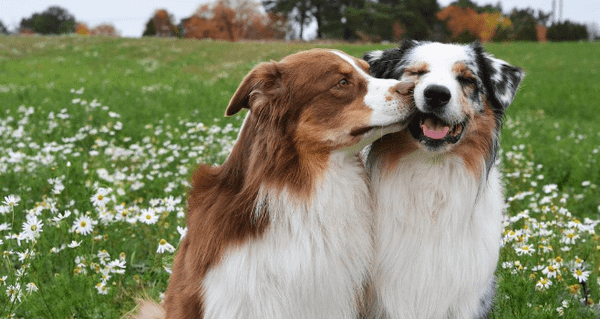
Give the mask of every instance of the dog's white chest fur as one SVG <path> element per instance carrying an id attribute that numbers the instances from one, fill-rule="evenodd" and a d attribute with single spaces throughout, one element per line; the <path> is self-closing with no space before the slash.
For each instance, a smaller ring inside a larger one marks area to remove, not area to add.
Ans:
<path id="1" fill-rule="evenodd" d="M 373 188 L 375 203 L 375 247 L 376 253 L 373 271 L 373 280 L 375 289 L 370 311 L 370 318 L 409 318 L 413 319 L 448 318 L 477 318 L 482 313 L 481 297 L 493 294 L 493 275 L 498 259 L 502 225 L 503 200 L 501 183 L 497 168 L 493 167 L 487 180 L 480 181 L 467 171 L 460 158 L 428 154 L 419 150 L 400 160 L 394 171 L 379 172 L 378 163 L 372 166 Z"/>
<path id="2" fill-rule="evenodd" d="M 244 318 L 249 319 L 342 318 L 355 319 L 357 315 L 357 299 L 368 269 L 372 253 L 371 225 L 372 209 L 364 174 L 355 157 L 333 153 L 324 178 L 320 181 L 310 203 L 297 204 L 285 190 L 279 196 L 261 188 L 261 195 L 266 198 L 270 216 L 270 224 L 264 236 L 257 240 L 246 242 L 226 253 L 216 268 L 209 271 L 203 282 L 205 318 L 210 319 Z"/>

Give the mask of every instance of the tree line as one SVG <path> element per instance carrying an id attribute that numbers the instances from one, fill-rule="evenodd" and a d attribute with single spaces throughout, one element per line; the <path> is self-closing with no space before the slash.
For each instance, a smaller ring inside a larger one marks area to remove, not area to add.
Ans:
<path id="1" fill-rule="evenodd" d="M 85 23 L 77 22 L 74 16 L 65 9 L 58 6 L 52 6 L 40 13 L 34 13 L 30 17 L 22 19 L 18 28 L 15 33 L 22 34 L 36 34 L 49 35 L 68 34 L 75 33 L 85 35 L 119 36 L 118 32 L 114 26 L 110 24 L 102 24 L 98 25 L 93 28 L 89 28 Z M 0 20 L 0 34 L 11 34 L 8 30 Z"/>
<path id="2" fill-rule="evenodd" d="M 590 36 L 587 26 L 568 21 L 556 23 L 549 23 L 551 13 L 529 9 L 513 10 L 505 15 L 500 4 L 480 6 L 470 0 L 458 0 L 441 9 L 436 0 L 387 0 L 369 1 L 347 0 L 261 0 L 267 12 L 283 12 L 297 27 L 302 38 L 304 27 L 312 23 L 317 25 L 317 38 L 371 41 L 397 41 L 402 38 L 410 38 L 420 40 L 432 40 L 444 42 L 495 41 L 564 41 L 587 40 Z M 594 30 L 593 38 L 600 37 L 596 26 Z"/>
<path id="3" fill-rule="evenodd" d="M 443 8 L 434 0 L 263 0 L 259 3 L 255 0 L 217 0 L 212 3 L 199 6 L 191 15 L 178 22 L 164 9 L 156 10 L 145 25 L 143 36 L 183 37 L 200 39 L 207 38 L 234 41 L 242 39 L 303 39 L 309 26 L 316 26 L 316 38 L 368 42 L 392 41 L 396 42 L 403 38 L 446 42 L 495 41 L 573 41 L 600 38 L 600 30 L 596 24 L 584 25 L 569 21 L 550 22 L 551 13 L 529 9 L 515 9 L 505 14 L 500 4 L 480 6 L 470 0 L 458 0 Z M 21 20 L 18 32 L 23 33 L 54 34 L 75 33 L 85 35 L 104 35 L 119 36 L 118 31 L 109 23 L 90 28 L 84 23 L 79 22 L 65 9 L 55 6 Z M 0 22 L 0 33 L 9 34 L 8 29 Z"/>

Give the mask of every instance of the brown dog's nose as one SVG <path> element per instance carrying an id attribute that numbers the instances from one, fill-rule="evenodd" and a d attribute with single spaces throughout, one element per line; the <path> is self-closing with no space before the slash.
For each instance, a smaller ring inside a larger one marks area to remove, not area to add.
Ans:
<path id="1" fill-rule="evenodd" d="M 392 89 L 397 92 L 401 95 L 407 95 L 412 94 L 415 87 L 415 82 L 403 81 L 393 87 Z"/>

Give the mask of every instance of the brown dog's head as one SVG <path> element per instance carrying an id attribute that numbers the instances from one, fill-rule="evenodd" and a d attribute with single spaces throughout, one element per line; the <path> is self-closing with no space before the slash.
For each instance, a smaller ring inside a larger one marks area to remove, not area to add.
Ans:
<path id="1" fill-rule="evenodd" d="M 369 142 L 369 137 L 400 130 L 412 111 L 412 90 L 415 84 L 393 80 L 376 79 L 369 75 L 369 67 L 367 63 L 335 50 L 313 49 L 288 56 L 279 62 L 260 63 L 243 80 L 232 99 L 226 111 L 226 115 L 232 115 L 246 107 L 255 119 L 253 129 L 268 132 L 275 138 L 289 139 L 300 148 L 333 150 L 358 144 L 361 148 Z"/>

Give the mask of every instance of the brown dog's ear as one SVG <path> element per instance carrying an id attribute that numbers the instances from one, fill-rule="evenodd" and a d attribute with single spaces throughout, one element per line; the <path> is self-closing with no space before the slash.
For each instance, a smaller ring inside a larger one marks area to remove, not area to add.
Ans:
<path id="1" fill-rule="evenodd" d="M 258 98 L 268 98 L 268 92 L 277 87 L 281 76 L 280 72 L 278 68 L 277 62 L 272 61 L 267 63 L 260 63 L 249 72 L 242 81 L 240 85 L 231 99 L 224 116 L 231 116 L 237 113 L 243 108 L 251 109 L 251 106 L 256 103 Z"/>

